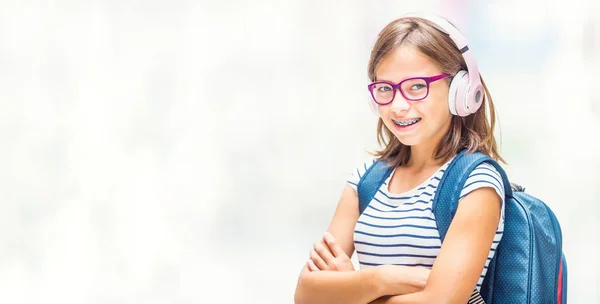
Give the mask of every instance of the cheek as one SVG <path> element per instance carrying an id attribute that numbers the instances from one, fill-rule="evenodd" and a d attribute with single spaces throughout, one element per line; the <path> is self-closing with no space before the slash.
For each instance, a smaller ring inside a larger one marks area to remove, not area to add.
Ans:
<path id="1" fill-rule="evenodd" d="M 445 121 L 451 118 L 451 112 L 450 114 L 448 103 L 446 98 L 439 96 L 435 96 L 435 98 L 428 99 L 426 103 L 417 104 L 417 109 L 421 114 L 430 119 L 436 121 Z"/>
<path id="2" fill-rule="evenodd" d="M 383 106 L 378 106 L 378 111 L 380 118 L 383 122 L 385 126 L 389 129 L 390 128 L 389 121 L 389 107 Z"/>
<path id="3" fill-rule="evenodd" d="M 446 102 L 444 107 L 440 107 L 438 108 L 438 112 L 436 116 L 438 117 L 438 121 L 443 125 L 441 127 L 443 128 L 449 125 L 451 122 L 453 116 L 450 112 L 448 107 L 447 102 Z"/>
<path id="4" fill-rule="evenodd" d="M 448 101 L 448 95 L 447 90 L 439 90 L 441 91 L 431 97 L 435 98 L 430 103 L 435 105 L 435 108 L 431 109 L 431 113 L 435 116 L 441 121 L 447 121 L 451 119 L 452 115 L 450 112 Z"/>
<path id="5" fill-rule="evenodd" d="M 387 105 L 383 106 L 378 106 L 378 111 L 381 118 L 387 123 L 391 115 L 391 107 L 390 105 Z"/>

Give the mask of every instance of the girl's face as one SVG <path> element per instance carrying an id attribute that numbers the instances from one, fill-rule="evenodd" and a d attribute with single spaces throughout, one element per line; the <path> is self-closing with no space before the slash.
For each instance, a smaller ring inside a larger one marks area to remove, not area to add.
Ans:
<path id="1" fill-rule="evenodd" d="M 403 144 L 409 146 L 424 146 L 430 148 L 436 147 L 449 128 L 452 116 L 449 110 L 448 101 L 449 84 L 445 79 L 429 83 L 429 90 L 426 98 L 418 101 L 409 101 L 397 90 L 393 100 L 388 104 L 379 106 L 379 113 L 385 125 L 397 138 Z M 380 63 L 375 72 L 377 81 L 386 81 L 396 84 L 406 79 L 414 77 L 430 77 L 442 74 L 440 68 L 430 59 L 412 48 L 402 47 L 388 54 Z M 409 86 L 403 85 L 402 88 L 407 96 L 419 90 L 427 90 L 426 85 L 420 84 L 413 84 L 408 81 Z"/>

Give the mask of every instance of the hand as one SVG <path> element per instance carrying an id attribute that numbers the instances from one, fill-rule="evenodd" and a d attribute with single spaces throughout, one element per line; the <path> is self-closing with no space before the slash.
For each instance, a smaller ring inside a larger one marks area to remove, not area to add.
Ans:
<path id="1" fill-rule="evenodd" d="M 310 258 L 307 263 L 307 265 L 310 271 L 320 271 L 324 270 L 337 271 L 355 271 L 354 266 L 348 256 L 343 250 L 340 245 L 336 243 L 335 238 L 328 232 L 326 232 L 321 240 L 315 244 L 313 249 L 310 254 Z"/>

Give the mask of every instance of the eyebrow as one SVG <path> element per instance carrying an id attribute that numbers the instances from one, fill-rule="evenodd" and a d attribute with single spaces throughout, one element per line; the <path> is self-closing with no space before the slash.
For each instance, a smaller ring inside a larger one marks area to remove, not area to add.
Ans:
<path id="1" fill-rule="evenodd" d="M 407 79 L 415 78 L 426 77 L 424 78 L 431 77 L 432 76 L 412 76 L 403 78 L 399 81 L 394 81 L 387 79 L 380 79 L 376 78 L 374 82 L 385 82 L 394 83 L 394 84 L 398 83 Z"/>
<path id="2" fill-rule="evenodd" d="M 423 77 L 426 78 L 430 78 L 438 75 L 445 74 L 441 72 L 437 74 L 433 72 L 429 73 L 422 73 L 419 75 L 415 75 L 402 78 L 401 80 L 397 82 L 387 79 L 380 79 L 376 77 L 375 78 L 374 82 L 383 82 L 398 83 L 401 81 L 412 78 L 419 78 Z"/>
<path id="3" fill-rule="evenodd" d="M 430 73 L 414 73 L 411 75 L 400 78 L 400 81 L 411 78 L 422 77 L 431 77 L 437 75 L 439 75 L 432 72 L 428 72 Z M 398 83 L 389 79 L 378 78 L 376 74 L 375 81 L 382 81 L 394 83 Z M 431 76 L 427 76 L 430 74 L 431 74 Z"/>

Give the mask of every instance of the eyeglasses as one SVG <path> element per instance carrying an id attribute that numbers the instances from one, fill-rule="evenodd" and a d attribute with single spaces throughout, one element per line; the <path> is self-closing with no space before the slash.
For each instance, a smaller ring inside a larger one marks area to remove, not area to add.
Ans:
<path id="1" fill-rule="evenodd" d="M 434 82 L 452 76 L 447 74 L 441 74 L 430 77 L 415 77 L 406 79 L 397 84 L 385 81 L 374 82 L 368 85 L 368 89 L 370 92 L 374 101 L 380 105 L 386 105 L 393 101 L 397 90 L 399 90 L 405 99 L 411 101 L 417 101 L 425 99 L 428 95 L 429 91 L 429 84 Z"/>

